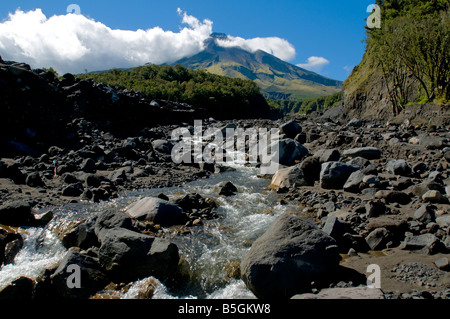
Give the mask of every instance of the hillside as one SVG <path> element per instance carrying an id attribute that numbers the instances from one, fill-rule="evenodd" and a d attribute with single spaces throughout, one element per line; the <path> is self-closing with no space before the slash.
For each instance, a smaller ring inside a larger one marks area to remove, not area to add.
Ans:
<path id="1" fill-rule="evenodd" d="M 179 65 L 173 67 L 168 65 L 151 65 L 147 65 L 126 70 L 122 69 L 114 69 L 107 71 L 84 74 L 78 76 L 83 79 L 91 78 L 95 81 L 124 89 L 128 89 L 140 92 L 145 99 L 163 100 L 188 104 L 206 111 L 204 113 L 219 119 L 231 119 L 253 117 L 258 113 L 258 117 L 271 117 L 273 112 L 267 103 L 256 84 L 252 81 L 216 75 L 200 70 L 191 70 Z"/>
<path id="2" fill-rule="evenodd" d="M 189 69 L 202 69 L 214 74 L 223 75 L 234 78 L 240 78 L 254 81 L 261 89 L 265 97 L 275 99 L 304 98 L 321 96 L 333 94 L 339 92 L 342 87 L 342 83 L 319 75 L 283 61 L 268 53 L 260 50 L 253 53 L 242 49 L 238 47 L 222 47 L 217 44 L 216 39 L 224 40 L 228 37 L 223 34 L 214 33 L 205 43 L 205 50 L 191 57 L 185 58 L 178 61 L 172 65 L 180 64 Z"/>
<path id="3" fill-rule="evenodd" d="M 429 110 L 426 116 L 424 111 L 416 120 L 420 122 L 439 123 L 445 123 L 445 117 L 449 110 L 450 78 L 449 64 L 450 58 L 449 5 L 448 1 L 430 1 L 406 0 L 401 2 L 392 0 L 376 1 L 380 5 L 382 17 L 380 29 L 366 29 L 366 51 L 360 64 L 356 66 L 351 74 L 344 83 L 344 114 L 349 117 L 353 116 L 371 118 L 382 118 L 387 119 L 395 117 L 405 118 L 409 113 L 409 119 L 417 117 L 416 110 L 421 108 Z"/>

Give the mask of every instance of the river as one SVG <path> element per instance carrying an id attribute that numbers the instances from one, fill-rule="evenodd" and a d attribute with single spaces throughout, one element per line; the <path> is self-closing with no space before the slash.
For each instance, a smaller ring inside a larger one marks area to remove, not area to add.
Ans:
<path id="1" fill-rule="evenodd" d="M 262 235 L 276 217 L 283 212 L 295 211 L 295 207 L 279 203 L 277 194 L 269 189 L 270 180 L 257 177 L 259 169 L 235 163 L 226 165 L 234 167 L 236 171 L 229 171 L 177 187 L 158 189 L 140 190 L 126 194 L 112 201 L 97 204 L 87 203 L 73 204 L 53 209 L 54 219 L 44 228 L 22 228 L 21 232 L 24 239 L 24 247 L 15 258 L 15 263 L 3 266 L 0 272 L 0 289 L 18 277 L 23 276 L 35 279 L 47 268 L 61 260 L 67 251 L 55 235 L 55 229 L 94 214 L 111 205 L 123 208 L 145 196 L 155 196 L 161 193 L 171 196 L 182 196 L 189 193 L 197 193 L 204 197 L 214 199 L 218 205 L 217 211 L 222 218 L 206 221 L 202 226 L 192 227 L 190 234 L 178 235 L 169 229 L 165 229 L 165 236 L 178 246 L 180 255 L 191 275 L 191 283 L 185 287 L 178 289 L 174 294 L 158 281 L 153 298 L 237 299 L 252 299 L 256 297 L 247 288 L 242 280 L 227 277 L 226 266 L 237 265 L 249 249 L 253 241 Z M 237 195 L 229 197 L 218 196 L 214 186 L 223 181 L 230 181 L 240 190 Z M 129 291 L 119 296 L 125 299 L 134 299 L 143 281 L 134 282 Z"/>

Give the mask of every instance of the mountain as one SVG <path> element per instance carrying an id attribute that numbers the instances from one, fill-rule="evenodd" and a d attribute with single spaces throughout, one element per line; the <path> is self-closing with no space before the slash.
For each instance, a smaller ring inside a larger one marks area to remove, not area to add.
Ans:
<path id="1" fill-rule="evenodd" d="M 266 52 L 259 50 L 253 53 L 237 47 L 223 47 L 217 44 L 217 40 L 227 40 L 228 38 L 225 34 L 219 33 L 213 33 L 205 42 L 205 49 L 201 52 L 193 56 L 176 61 L 173 65 L 179 64 L 191 69 L 204 69 L 211 73 L 235 78 L 248 79 L 254 81 L 260 88 L 265 97 L 276 99 L 301 98 L 322 96 L 332 94 L 341 91 L 342 87 L 342 82 L 324 77 L 315 73 L 301 68 L 286 62 Z"/>

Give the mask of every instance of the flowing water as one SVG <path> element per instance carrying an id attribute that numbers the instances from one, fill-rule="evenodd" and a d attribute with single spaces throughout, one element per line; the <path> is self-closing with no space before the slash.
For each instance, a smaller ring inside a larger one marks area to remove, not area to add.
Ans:
<path id="1" fill-rule="evenodd" d="M 174 293 L 157 281 L 154 298 L 195 298 L 240 299 L 255 298 L 240 279 L 228 278 L 226 268 L 232 265 L 237 265 L 249 249 L 254 240 L 262 234 L 279 214 L 296 208 L 288 205 L 279 205 L 277 194 L 268 189 L 271 180 L 258 178 L 259 169 L 237 164 L 230 164 L 237 170 L 216 175 L 178 187 L 161 189 L 141 190 L 127 194 L 111 202 L 96 204 L 79 204 L 58 208 L 53 211 L 55 216 L 51 222 L 45 229 L 31 228 L 20 230 L 25 240 L 24 247 L 16 257 L 14 265 L 5 265 L 0 271 L 0 289 L 20 276 L 36 278 L 47 268 L 57 263 L 64 255 L 66 251 L 54 233 L 55 229 L 63 227 L 72 222 L 100 211 L 109 205 L 115 205 L 122 208 L 145 196 L 155 196 L 161 193 L 171 196 L 182 196 L 189 193 L 197 193 L 206 198 L 213 198 L 218 204 L 217 211 L 221 218 L 204 222 L 202 226 L 192 227 L 192 234 L 179 235 L 166 229 L 166 236 L 178 246 L 181 258 L 185 261 L 184 265 L 189 269 L 192 283 Z M 236 196 L 226 197 L 218 196 L 214 186 L 223 181 L 230 181 L 240 190 Z M 127 293 L 122 294 L 120 298 L 131 299 L 136 298 L 137 292 L 144 282 L 138 281 L 133 284 Z"/>

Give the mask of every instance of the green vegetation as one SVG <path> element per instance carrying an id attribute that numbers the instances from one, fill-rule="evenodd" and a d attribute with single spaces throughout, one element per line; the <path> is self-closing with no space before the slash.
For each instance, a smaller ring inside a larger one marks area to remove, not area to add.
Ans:
<path id="1" fill-rule="evenodd" d="M 367 29 L 367 42 L 366 58 L 374 61 L 376 66 L 382 73 L 384 81 L 388 91 L 394 115 L 398 114 L 410 102 L 411 92 L 419 90 L 418 94 L 420 102 L 443 101 L 450 99 L 450 31 L 449 0 L 376 0 L 382 10 L 382 29 Z"/>
<path id="2" fill-rule="evenodd" d="M 101 82 L 112 86 L 134 90 L 142 93 L 145 98 L 187 103 L 199 108 L 207 110 L 219 117 L 243 117 L 252 116 L 264 117 L 271 111 L 258 86 L 252 81 L 216 75 L 200 70 L 191 70 L 179 65 L 172 66 L 164 65 L 149 65 L 126 70 L 114 69 L 105 72 L 91 73 L 79 75 L 82 79 L 92 78 L 96 82 Z"/>
<path id="3" fill-rule="evenodd" d="M 324 77 L 313 72 L 308 71 L 284 61 L 266 52 L 259 50 L 253 53 L 237 47 L 225 48 L 220 47 L 215 43 L 214 36 L 207 41 L 205 50 L 193 56 L 179 60 L 175 64 L 180 64 L 190 69 L 205 70 L 209 73 L 254 81 L 259 87 L 266 98 L 278 100 L 279 99 L 295 99 L 314 98 L 320 96 L 325 96 L 339 92 L 342 88 L 342 82 Z"/>
<path id="4" fill-rule="evenodd" d="M 342 102 L 342 91 L 331 95 L 314 98 L 310 98 L 291 100 L 269 100 L 268 102 L 271 107 L 278 110 L 283 114 L 295 115 L 296 114 L 309 114 L 313 112 L 321 112 L 325 110 L 329 109 L 337 105 Z"/>

